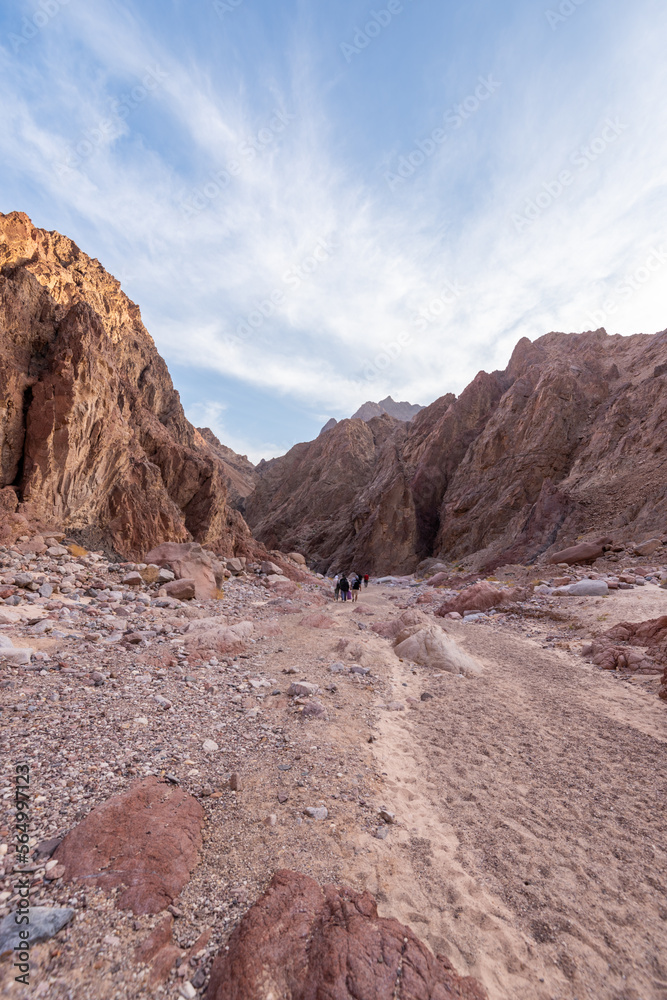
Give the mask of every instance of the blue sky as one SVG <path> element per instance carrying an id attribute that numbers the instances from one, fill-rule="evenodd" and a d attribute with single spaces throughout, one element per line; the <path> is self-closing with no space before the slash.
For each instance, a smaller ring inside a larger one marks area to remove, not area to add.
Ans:
<path id="1" fill-rule="evenodd" d="M 426 404 L 448 391 L 459 392 L 480 369 L 504 368 L 518 338 L 604 327 L 613 333 L 656 332 L 667 324 L 667 102 L 666 93 L 667 5 L 661 0 L 381 0 L 375 4 L 352 0 L 94 0 L 7 1 L 0 10 L 0 211 L 23 210 L 41 227 L 65 233 L 121 280 L 166 360 L 191 421 L 212 426 L 223 442 L 258 461 L 314 436 L 327 418 L 349 416 L 363 401 L 387 396 Z"/>

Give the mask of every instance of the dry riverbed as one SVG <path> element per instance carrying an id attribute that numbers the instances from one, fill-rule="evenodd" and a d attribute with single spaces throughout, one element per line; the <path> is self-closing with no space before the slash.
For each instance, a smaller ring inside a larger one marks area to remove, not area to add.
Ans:
<path id="1" fill-rule="evenodd" d="M 657 677 L 622 678 L 588 664 L 579 653 L 584 640 L 621 620 L 639 621 L 667 613 L 667 593 L 652 586 L 599 598 L 549 599 L 549 614 L 515 611 L 469 622 L 438 620 L 465 650 L 483 662 L 483 677 L 471 680 L 402 662 L 371 625 L 391 619 L 416 599 L 416 588 L 370 585 L 357 605 L 333 603 L 320 585 L 304 585 L 291 597 L 278 597 L 251 578 L 228 581 L 223 601 L 137 607 L 136 619 L 108 621 L 96 640 L 82 602 L 49 613 L 67 626 L 31 635 L 28 617 L 2 628 L 17 646 L 29 645 L 45 657 L 29 666 L 1 666 L 3 784 L 0 843 L 6 845 L 0 917 L 15 907 L 12 764 L 23 759 L 31 763 L 32 847 L 63 835 L 100 803 L 149 774 L 161 775 L 197 797 L 206 814 L 200 862 L 174 906 L 174 936 L 182 956 L 163 984 L 149 984 L 151 970 L 136 961 L 135 950 L 162 918 L 116 910 L 113 895 L 65 882 L 38 857 L 30 874 L 32 905 L 72 907 L 76 916 L 56 937 L 33 948 L 30 991 L 14 983 L 10 964 L 0 962 L 0 984 L 7 997 L 167 997 L 203 993 L 211 960 L 277 869 L 287 868 L 375 894 L 383 916 L 396 916 L 463 973 L 478 977 L 493 1000 L 663 1000 L 667 997 L 667 863 L 665 754 L 667 747 L 667 704 L 657 699 Z M 252 621 L 255 629 L 243 652 L 198 664 L 182 645 L 182 627 L 194 620 L 223 614 L 226 622 Z M 313 698 L 288 695 L 294 681 L 314 683 L 323 713 L 307 716 Z M 148 634 L 136 641 L 105 641 L 131 628 Z M 327 817 L 312 820 L 305 810 L 324 808 Z"/>

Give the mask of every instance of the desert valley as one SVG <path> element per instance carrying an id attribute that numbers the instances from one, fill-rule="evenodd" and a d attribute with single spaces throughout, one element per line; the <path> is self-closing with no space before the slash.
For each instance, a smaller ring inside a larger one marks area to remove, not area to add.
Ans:
<path id="1" fill-rule="evenodd" d="M 430 404 L 366 402 L 351 419 L 330 420 L 315 439 L 256 465 L 188 420 L 163 358 L 119 282 L 64 235 L 38 228 L 21 211 L 0 216 L 0 441 L 0 736 L 4 766 L 0 818 L 0 985 L 6 998 L 149 998 L 390 1000 L 665 1000 L 667 994 L 667 332 L 613 336 L 603 329 L 519 339 L 503 371 L 480 372 L 458 397 L 448 392 Z M 335 600 L 335 575 L 370 575 L 355 601 Z M 25 911 L 29 937 L 16 937 Z"/>

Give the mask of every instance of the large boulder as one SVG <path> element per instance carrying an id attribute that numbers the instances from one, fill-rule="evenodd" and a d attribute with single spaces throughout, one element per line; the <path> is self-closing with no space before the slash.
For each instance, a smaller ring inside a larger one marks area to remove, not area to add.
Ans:
<path id="1" fill-rule="evenodd" d="M 485 611 L 501 605 L 526 598 L 526 593 L 519 589 L 508 589 L 500 588 L 485 580 L 481 580 L 471 586 L 466 588 L 457 595 L 445 601 L 436 612 L 436 616 L 443 617 L 452 612 L 463 614 L 467 611 Z"/>
<path id="2" fill-rule="evenodd" d="M 192 600 L 197 596 L 196 591 L 196 581 L 191 578 L 184 578 L 168 582 L 162 589 L 167 596 L 177 600 Z"/>
<path id="3" fill-rule="evenodd" d="M 645 540 L 634 546 L 634 553 L 639 556 L 650 556 L 654 554 L 658 548 L 662 547 L 662 538 L 656 537 Z"/>
<path id="4" fill-rule="evenodd" d="M 212 599 L 222 582 L 222 566 L 214 556 L 196 543 L 181 543 L 166 542 L 148 552 L 144 559 L 146 563 L 168 568 L 173 571 L 177 580 L 188 579 L 194 582 L 196 597 L 201 600 Z"/>
<path id="5" fill-rule="evenodd" d="M 564 586 L 558 587 L 552 590 L 552 596 L 569 596 L 592 597 L 608 596 L 609 590 L 607 583 L 602 580 L 595 580 L 585 579 Z"/>
<path id="6" fill-rule="evenodd" d="M 568 565 L 592 563 L 603 555 L 605 551 L 611 547 L 613 540 L 609 537 L 604 537 L 595 542 L 586 542 L 575 545 L 550 555 L 549 562 L 553 564 L 562 563 L 567 563 Z"/>
<path id="7" fill-rule="evenodd" d="M 398 657 L 431 668 L 470 677 L 480 676 L 483 669 L 479 661 L 462 650 L 459 645 L 438 626 L 433 624 L 428 626 L 418 625 L 408 627 L 398 634 L 394 643 L 394 651 Z"/>
<path id="8" fill-rule="evenodd" d="M 196 653 L 203 657 L 207 657 L 241 652 L 245 650 L 247 641 L 251 638 L 254 632 L 253 622 L 245 621 L 238 622 L 230 626 L 218 619 L 209 618 L 196 620 L 190 623 L 185 639 L 185 647 L 189 653 Z"/>
<path id="9" fill-rule="evenodd" d="M 112 797 L 97 807 L 66 836 L 53 856 L 65 868 L 64 881 L 80 881 L 85 887 L 98 886 L 108 891 L 122 887 L 116 906 L 121 909 L 129 908 L 136 914 L 155 914 L 169 906 L 188 882 L 202 844 L 201 833 L 204 815 L 201 805 L 185 791 L 172 785 L 161 783 L 154 775 L 136 782 L 124 793 Z"/>
<path id="10" fill-rule="evenodd" d="M 486 992 L 476 979 L 459 977 L 445 956 L 434 956 L 409 928 L 392 918 L 380 918 L 372 895 L 330 885 L 321 887 L 310 877 L 293 871 L 277 871 L 265 893 L 247 913 L 213 963 L 206 1000 L 271 1000 L 311 1000 L 316 997 L 328 1000 L 428 1000 L 487 1000 Z"/>

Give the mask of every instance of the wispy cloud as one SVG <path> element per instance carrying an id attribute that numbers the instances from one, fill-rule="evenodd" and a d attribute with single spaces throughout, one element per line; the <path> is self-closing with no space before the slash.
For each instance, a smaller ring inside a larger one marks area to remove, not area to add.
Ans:
<path id="1" fill-rule="evenodd" d="M 652 0 L 637 0 L 634 19 L 619 18 L 617 32 L 608 27 L 597 75 L 589 66 L 596 54 L 583 51 L 580 84 L 565 77 L 554 87 L 560 57 L 549 49 L 580 29 L 591 5 L 553 32 L 544 20 L 545 47 L 531 59 L 520 33 L 478 61 L 466 79 L 433 97 L 434 118 L 412 135 L 380 128 L 374 139 L 375 163 L 359 162 L 337 140 L 344 128 L 330 94 L 359 61 L 377 58 L 391 33 L 389 29 L 347 66 L 341 58 L 332 70 L 318 71 L 311 26 L 295 24 L 283 69 L 263 65 L 253 81 L 243 73 L 222 78 L 213 62 L 195 62 L 188 47 L 171 44 L 142 18 L 142 6 L 73 3 L 63 6 L 27 52 L 5 43 L 0 53 L 4 99 L 0 108 L 0 149 L 13 198 L 37 189 L 51 219 L 114 272 L 142 307 L 145 320 L 167 360 L 212 370 L 340 417 L 356 409 L 366 391 L 424 402 L 464 386 L 479 368 L 503 367 L 519 336 L 535 337 L 554 329 L 579 331 L 604 309 L 610 332 L 652 332 L 666 326 L 662 278 L 640 283 L 630 299 L 613 292 L 664 240 L 664 201 L 667 182 L 667 114 L 662 90 L 662 36 L 647 21 L 666 21 Z M 132 94 L 150 74 L 160 81 L 113 130 L 108 130 L 59 172 L 58 166 Z M 384 177 L 436 130 L 449 128 L 446 142 L 434 146 L 405 184 L 389 185 Z M 501 83 L 458 128 L 444 121 L 445 113 L 474 95 L 480 79 Z M 278 442 L 238 440 L 233 444 L 221 409 L 212 412 L 222 440 L 257 457 L 261 449 L 280 450 Z M 210 7 L 211 31 L 236 30 L 252 12 L 246 3 L 221 20 Z M 609 120 L 622 122 L 624 128 L 596 154 Z M 419 6 L 408 5 L 393 29 L 406 25 Z M 332 246 L 324 261 L 313 258 L 322 241 Z M 643 51 L 641 75 L 627 52 Z M 616 295 L 618 308 L 610 312 L 603 304 Z"/>

